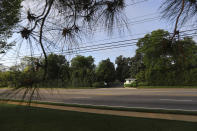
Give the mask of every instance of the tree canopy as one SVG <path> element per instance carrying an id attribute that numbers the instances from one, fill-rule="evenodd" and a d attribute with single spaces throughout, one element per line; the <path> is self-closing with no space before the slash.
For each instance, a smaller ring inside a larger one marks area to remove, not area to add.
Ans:
<path id="1" fill-rule="evenodd" d="M 161 30 L 156 30 L 151 33 L 146 35 L 138 41 L 137 45 L 138 47 L 135 58 L 133 59 L 137 59 L 136 57 L 140 55 L 142 57 L 141 58 L 137 60 L 144 65 L 144 67 L 138 70 L 136 75 L 139 80 L 145 82 L 150 85 L 189 85 L 196 84 L 197 80 L 193 80 L 196 78 L 197 60 L 197 44 L 192 39 L 187 37 L 183 38 L 175 43 L 172 43 L 170 39 L 169 34 L 167 31 Z"/>
<path id="2" fill-rule="evenodd" d="M 130 59 L 131 58 L 122 57 L 124 56 L 120 56 L 116 58 L 115 64 L 117 64 L 116 71 L 116 77 L 119 81 L 124 82 L 126 78 L 130 77 L 130 64 L 129 66 L 130 62 L 129 63 Z"/>
<path id="3" fill-rule="evenodd" d="M 71 66 L 62 56 L 54 55 L 47 56 L 47 51 L 59 48 L 63 50 L 64 48 L 69 49 L 79 41 L 83 33 L 94 33 L 95 28 L 100 27 L 107 29 L 108 33 L 112 33 L 114 27 L 126 22 L 126 18 L 124 14 L 125 4 L 125 0 L 24 0 L 27 2 L 32 2 L 32 9 L 27 9 L 22 13 L 25 13 L 24 17 L 20 19 L 20 13 L 21 3 L 23 0 L 0 0 L 0 53 L 4 53 L 8 49 L 15 43 L 7 43 L 7 39 L 13 34 L 12 29 L 16 27 L 16 23 L 20 22 L 15 33 L 17 33 L 28 42 L 31 49 L 32 49 L 32 43 L 39 46 L 44 56 L 44 62 L 40 63 L 36 63 L 41 66 L 40 70 L 35 70 L 36 62 L 32 66 L 28 64 L 27 68 L 22 68 L 18 70 L 18 65 L 14 66 L 9 72 L 1 72 L 3 77 L 0 77 L 1 81 L 8 81 L 3 83 L 5 85 L 9 85 L 11 80 L 16 86 L 32 85 L 34 83 L 40 83 L 41 80 L 39 76 L 43 75 L 44 79 L 48 76 L 48 78 L 54 80 L 56 77 L 61 78 L 61 81 L 70 80 L 74 86 L 91 86 L 95 79 L 100 82 L 113 82 L 117 76 L 120 81 L 129 76 L 128 72 L 131 72 L 130 76 L 135 77 L 141 82 L 146 83 L 146 85 L 196 85 L 197 64 L 196 51 L 196 43 L 190 38 L 180 38 L 179 26 L 192 18 L 195 18 L 197 13 L 197 0 L 165 0 L 161 7 L 163 15 L 163 17 L 175 23 L 173 34 L 163 30 L 154 31 L 138 41 L 137 45 L 138 47 L 135 57 L 130 58 L 128 63 L 127 58 L 117 58 L 117 67 L 116 71 L 113 63 L 109 59 L 101 61 L 95 72 L 94 58 L 89 57 L 78 56 L 71 61 Z M 34 93 L 35 89 L 26 90 L 33 93 Z M 30 50 L 30 54 L 34 51 Z"/>
<path id="4" fill-rule="evenodd" d="M 116 74 L 114 64 L 109 60 L 111 59 L 105 59 L 107 60 L 102 60 L 99 64 L 96 70 L 96 73 L 98 81 L 109 83 L 109 82 L 113 82 L 116 78 Z"/>
<path id="5" fill-rule="evenodd" d="M 69 72 L 70 71 L 66 70 L 69 66 L 69 64 L 65 58 L 65 56 L 61 55 L 51 54 L 49 55 L 48 56 L 48 79 L 56 79 L 61 78 L 63 74 L 61 73 L 63 73 L 62 69 L 64 68 L 65 70 L 68 74 L 69 76 Z"/>
<path id="6" fill-rule="evenodd" d="M 12 30 L 15 26 L 18 21 L 19 23 L 20 15 L 20 5 L 22 0 L 1 0 L 0 3 L 0 34 L 0 53 L 5 53 L 5 51 L 11 47 L 15 43 L 7 43 L 7 40 L 12 34 L 13 33 Z"/>
<path id="7" fill-rule="evenodd" d="M 24 13 L 25 17 L 20 21 L 24 21 L 28 24 L 19 26 L 19 31 L 21 38 L 25 39 L 31 44 L 33 40 L 33 42 L 39 44 L 45 58 L 45 68 L 44 79 L 47 75 L 47 66 L 48 68 L 47 55 L 46 50 L 50 48 L 63 50 L 63 48 L 68 48 L 72 47 L 77 44 L 78 40 L 80 40 L 82 34 L 87 33 L 89 34 L 94 32 L 94 29 L 98 27 L 104 27 L 111 33 L 114 26 L 118 26 L 121 23 L 125 23 L 126 18 L 123 11 L 125 7 L 125 0 L 82 0 L 36 0 L 38 1 L 32 0 L 27 0 L 33 4 L 36 8 L 31 8 Z"/>
<path id="8" fill-rule="evenodd" d="M 75 86 L 82 86 L 80 87 L 88 86 L 92 86 L 93 81 L 94 83 L 95 77 L 95 69 L 94 58 L 93 60 L 92 56 L 85 57 L 83 56 L 77 56 L 71 60 L 71 75 L 72 85 Z"/>

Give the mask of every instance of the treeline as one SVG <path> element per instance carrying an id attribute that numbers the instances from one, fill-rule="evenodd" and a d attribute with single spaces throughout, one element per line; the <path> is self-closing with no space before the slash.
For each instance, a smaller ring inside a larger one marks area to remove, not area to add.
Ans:
<path id="1" fill-rule="evenodd" d="M 195 41 L 190 37 L 183 37 L 181 33 L 177 41 L 172 41 L 169 32 L 162 30 L 156 30 L 151 33 L 146 35 L 138 41 L 137 45 L 138 49 L 136 51 L 136 55 L 132 58 L 133 64 L 131 67 L 131 74 L 136 77 L 139 82 L 143 85 L 149 85 L 166 86 L 171 85 L 169 86 L 189 85 L 187 86 L 197 85 L 197 45 Z"/>
<path id="2" fill-rule="evenodd" d="M 33 58 L 31 57 L 26 57 L 22 59 L 20 64 L 12 67 L 7 71 L 0 71 L 0 87 L 20 87 L 31 86 L 54 87 L 102 87 L 115 86 L 119 86 L 123 83 L 125 78 L 129 77 L 129 66 L 128 62 L 129 58 L 124 58 L 123 56 L 117 57 L 116 64 L 117 62 L 117 67 L 115 70 L 115 65 L 108 59 L 101 61 L 97 67 L 94 63 L 94 58 L 91 56 L 86 57 L 81 55 L 74 57 L 69 63 L 65 58 L 65 56 L 61 55 L 54 54 L 50 54 L 48 57 L 48 64 L 46 80 L 43 82 L 44 68 L 44 59 Z M 122 69 L 125 73 L 121 72 Z"/>
<path id="3" fill-rule="evenodd" d="M 151 33 L 146 35 L 138 41 L 137 46 L 136 54 L 134 57 L 128 58 L 121 56 L 116 58 L 115 64 L 110 61 L 110 59 L 102 60 L 97 67 L 94 63 L 94 58 L 91 56 L 86 57 L 84 56 L 77 56 L 70 61 L 71 62 L 67 61 L 63 55 L 52 54 L 48 55 L 48 64 L 46 80 L 43 83 L 43 77 L 45 64 L 43 59 L 28 57 L 23 58 L 20 64 L 12 67 L 9 70 L 0 72 L 0 87 L 7 87 L 9 86 L 14 87 L 30 86 L 59 87 L 93 87 L 116 86 L 120 85 L 124 82 L 125 78 L 131 77 L 137 79 L 137 85 L 151 85 L 164 86 L 168 85 L 172 86 L 185 85 L 197 85 L 197 45 L 195 41 L 188 37 L 181 38 L 176 41 L 171 41 L 169 32 L 162 30 L 156 30 Z"/>

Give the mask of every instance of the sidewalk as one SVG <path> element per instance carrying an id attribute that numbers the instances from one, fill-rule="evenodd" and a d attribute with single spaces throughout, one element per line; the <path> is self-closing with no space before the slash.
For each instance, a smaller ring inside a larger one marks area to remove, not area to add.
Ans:
<path id="1" fill-rule="evenodd" d="M 74 107 L 61 106 L 53 105 L 43 104 L 39 104 L 31 103 L 31 106 L 34 107 L 38 107 L 42 108 L 53 109 L 69 111 L 83 112 L 90 113 L 100 114 L 111 115 L 121 116 L 132 117 L 150 118 L 157 119 L 174 120 L 182 121 L 193 122 L 197 122 L 197 116 L 187 115 L 170 114 L 152 113 L 135 112 L 125 111 L 106 110 L 100 109 L 92 109 L 88 108 Z M 27 105 L 27 103 L 21 102 L 5 102 L 8 104 L 23 105 Z"/>

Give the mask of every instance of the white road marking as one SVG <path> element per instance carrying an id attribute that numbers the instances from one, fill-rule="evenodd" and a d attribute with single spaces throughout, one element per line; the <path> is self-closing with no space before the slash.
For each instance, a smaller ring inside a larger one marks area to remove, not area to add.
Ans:
<path id="1" fill-rule="evenodd" d="M 89 99 L 91 97 L 71 97 L 71 99 Z"/>
<path id="2" fill-rule="evenodd" d="M 183 100 L 171 99 L 159 99 L 162 101 L 172 101 L 181 102 L 185 102 L 194 101 L 192 100 Z"/>

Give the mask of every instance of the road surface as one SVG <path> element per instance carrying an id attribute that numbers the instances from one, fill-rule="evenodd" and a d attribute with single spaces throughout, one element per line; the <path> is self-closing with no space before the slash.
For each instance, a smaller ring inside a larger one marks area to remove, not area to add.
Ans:
<path id="1" fill-rule="evenodd" d="M 183 89 L 179 88 L 163 89 L 142 89 L 122 88 L 107 88 L 103 89 L 56 89 L 52 90 L 48 89 L 40 89 L 39 93 L 40 95 L 40 101 L 60 102 L 68 104 L 79 104 L 96 105 L 100 105 L 120 107 L 146 108 L 162 109 L 183 110 L 188 110 L 197 111 L 197 89 Z M 14 96 L 12 92 L 12 98 L 15 99 L 20 99 L 25 91 L 21 91 L 15 95 Z M 9 96 L 5 96 L 5 91 L 9 89 L 0 89 L 0 97 L 4 97 L 5 98 Z"/>

